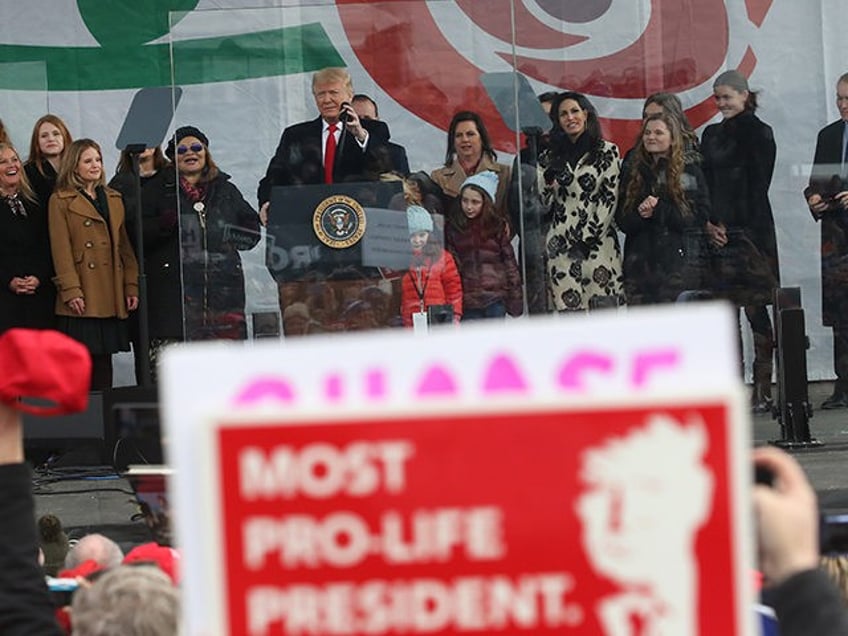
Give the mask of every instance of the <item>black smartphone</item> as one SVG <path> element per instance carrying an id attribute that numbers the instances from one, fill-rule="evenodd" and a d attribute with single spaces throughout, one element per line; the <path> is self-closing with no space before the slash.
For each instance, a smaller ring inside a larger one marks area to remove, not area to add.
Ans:
<path id="1" fill-rule="evenodd" d="M 848 514 L 822 514 L 820 518 L 820 526 L 819 530 L 820 540 L 820 552 L 822 555 L 831 554 L 848 554 Z"/>

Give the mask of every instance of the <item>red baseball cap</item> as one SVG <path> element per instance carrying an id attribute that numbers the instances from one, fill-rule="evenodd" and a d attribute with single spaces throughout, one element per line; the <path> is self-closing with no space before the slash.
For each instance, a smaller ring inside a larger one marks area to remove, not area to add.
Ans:
<path id="1" fill-rule="evenodd" d="M 0 334 L 0 401 L 13 409 L 37 415 L 58 415 L 83 411 L 87 408 L 91 377 L 91 358 L 86 346 L 58 331 L 15 328 Z M 21 398 L 36 398 L 51 404 L 24 402 Z"/>
<path id="2" fill-rule="evenodd" d="M 61 570 L 58 574 L 58 578 L 68 578 L 75 579 L 79 577 L 86 578 L 104 569 L 103 565 L 92 559 L 90 559 L 83 562 L 74 568 Z"/>
<path id="3" fill-rule="evenodd" d="M 154 542 L 150 542 L 135 547 L 126 555 L 123 561 L 124 564 L 135 563 L 151 563 L 157 566 L 170 577 L 175 586 L 179 583 L 179 566 L 180 554 L 176 549 L 169 547 L 160 545 Z"/>

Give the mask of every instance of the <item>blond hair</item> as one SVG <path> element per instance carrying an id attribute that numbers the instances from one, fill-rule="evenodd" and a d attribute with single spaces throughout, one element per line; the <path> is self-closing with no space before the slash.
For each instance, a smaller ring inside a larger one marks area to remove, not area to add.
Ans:
<path id="1" fill-rule="evenodd" d="M 840 590 L 844 604 L 848 605 L 848 556 L 840 555 L 827 555 L 820 558 L 820 567 L 828 576 Z"/>
<path id="2" fill-rule="evenodd" d="M 37 198 L 32 188 L 25 171 L 20 169 L 19 174 L 19 191 L 23 198 L 32 203 L 36 202 Z M 0 153 L 10 149 L 20 161 L 20 155 L 11 143 L 7 140 L 5 141 L 0 141 Z"/>
<path id="3" fill-rule="evenodd" d="M 77 173 L 76 170 L 82 155 L 85 151 L 91 148 L 95 149 L 100 157 L 102 164 L 102 152 L 98 143 L 90 139 L 85 138 L 73 141 L 68 149 L 64 152 L 57 180 L 56 190 L 85 190 L 86 184 Z M 96 186 L 105 187 L 106 183 L 105 178 L 105 171 L 101 169 L 101 174 Z"/>
<path id="4" fill-rule="evenodd" d="M 340 67 L 328 67 L 315 72 L 312 79 L 312 85 L 313 93 L 316 86 L 333 82 L 337 82 L 342 83 L 347 90 L 353 95 L 353 90 L 352 79 L 347 69 Z"/>

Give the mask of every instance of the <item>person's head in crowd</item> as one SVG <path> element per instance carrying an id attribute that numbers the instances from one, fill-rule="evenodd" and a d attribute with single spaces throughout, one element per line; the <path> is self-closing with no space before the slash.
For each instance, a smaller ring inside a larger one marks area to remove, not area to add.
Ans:
<path id="1" fill-rule="evenodd" d="M 309 328 L 311 321 L 311 317 L 309 309 L 306 303 L 302 302 L 294 302 L 286 307 L 283 313 L 283 321 L 284 335 L 287 337 L 305 335 L 309 334 Z"/>
<path id="2" fill-rule="evenodd" d="M 407 220 L 410 244 L 414 255 L 421 255 L 426 251 L 431 233 L 433 232 L 434 226 L 433 220 L 430 214 L 425 208 L 416 205 L 412 205 L 407 208 Z"/>
<path id="3" fill-rule="evenodd" d="M 379 118 L 378 108 L 376 103 L 370 96 L 363 94 L 357 94 L 353 96 L 351 103 L 354 109 L 361 120 L 378 120 Z"/>
<path id="4" fill-rule="evenodd" d="M 91 187 L 101 187 L 106 186 L 105 173 L 102 167 L 102 153 L 99 144 L 91 139 L 83 138 L 72 142 L 65 153 L 59 171 L 56 188 L 58 190 L 83 190 Z"/>
<path id="5" fill-rule="evenodd" d="M 848 606 L 848 555 L 838 554 L 840 555 L 825 555 L 821 557 L 820 566 L 842 593 L 844 603 Z"/>
<path id="6" fill-rule="evenodd" d="M 168 162 L 161 148 L 159 146 L 152 148 L 147 148 L 139 154 L 139 163 L 141 176 L 148 176 L 157 172 L 168 164 Z M 120 155 L 118 164 L 116 170 L 116 174 L 132 173 L 132 155 L 127 150 L 123 150 Z"/>
<path id="7" fill-rule="evenodd" d="M 554 125 L 554 131 L 562 133 L 556 136 L 561 138 L 563 133 L 571 143 L 575 143 L 585 134 L 590 148 L 598 146 L 602 139 L 601 125 L 596 110 L 586 96 L 581 93 L 566 91 L 557 95 L 553 101 L 550 113 L 550 118 Z"/>
<path id="8" fill-rule="evenodd" d="M 681 101 L 676 94 L 667 92 L 657 92 L 649 96 L 645 101 L 643 106 L 642 115 L 643 122 L 649 116 L 653 114 L 665 113 L 676 119 L 682 133 L 685 142 L 697 147 L 698 140 L 697 135 L 691 125 L 686 115 Z"/>
<path id="9" fill-rule="evenodd" d="M 657 172 L 665 175 L 663 179 L 668 195 L 682 214 L 687 214 L 692 210 L 683 189 L 681 177 L 685 168 L 683 136 L 676 118 L 664 113 L 655 113 L 646 117 L 642 124 L 639 142 L 634 151 L 637 165 L 649 167 L 648 173 Z M 625 195 L 624 206 L 626 210 L 637 207 L 645 190 L 643 170 L 636 169 L 629 172 L 629 178 L 625 186 Z"/>
<path id="10" fill-rule="evenodd" d="M 73 636 L 136 636 L 175 635 L 179 633 L 180 615 L 180 594 L 166 574 L 156 567 L 144 565 L 134 566 L 119 566 L 104 574 L 88 587 L 82 587 L 74 594 L 71 609 Z"/>
<path id="11" fill-rule="evenodd" d="M 390 295 L 378 286 L 374 285 L 370 285 L 362 289 L 360 293 L 360 299 L 366 302 L 371 307 L 376 323 L 380 326 L 384 326 L 390 321 Z"/>
<path id="12" fill-rule="evenodd" d="M 334 124 L 338 122 L 342 109 L 342 103 L 350 103 L 354 95 L 351 76 L 345 68 L 337 67 L 329 67 L 317 71 L 312 77 L 312 92 L 321 117 L 329 124 Z"/>
<path id="13" fill-rule="evenodd" d="M 458 200 L 459 210 L 451 214 L 451 223 L 461 229 L 466 228 L 469 224 L 477 220 L 481 223 L 484 236 L 491 237 L 502 231 L 504 227 L 504 219 L 497 213 L 494 203 L 498 186 L 498 176 L 495 172 L 487 170 L 468 177 L 461 186 Z"/>
<path id="14" fill-rule="evenodd" d="M 210 143 L 208 138 L 201 130 L 194 126 L 188 125 L 177 129 L 169 142 L 165 153 L 169 159 L 176 162 L 177 171 L 181 178 L 192 184 L 214 180 L 218 176 L 219 171 L 209 149 Z"/>
<path id="15" fill-rule="evenodd" d="M 757 108 L 757 92 L 750 90 L 747 78 L 736 70 L 729 70 L 720 74 L 713 83 L 713 92 L 716 104 L 724 120 L 730 119 L 744 112 L 755 112 Z"/>
<path id="16" fill-rule="evenodd" d="M 340 317 L 343 322 L 345 327 L 345 331 L 361 331 L 375 329 L 377 326 L 377 321 L 372 307 L 368 302 L 360 299 L 355 299 L 348 303 L 342 312 Z"/>
<path id="17" fill-rule="evenodd" d="M 548 91 L 542 93 L 538 95 L 538 99 L 540 104 L 546 115 L 550 116 L 550 113 L 553 102 L 557 95 L 557 91 Z"/>
<path id="18" fill-rule="evenodd" d="M 65 560 L 65 568 L 71 570 L 76 568 L 87 561 L 94 561 L 105 569 L 111 569 L 121 564 L 124 558 L 123 552 L 118 544 L 104 535 L 97 533 L 93 533 L 83 536 L 69 551 Z"/>
<path id="19" fill-rule="evenodd" d="M 58 517 L 52 514 L 45 514 L 38 519 L 37 524 L 39 535 L 39 545 L 44 558 L 43 566 L 46 574 L 54 576 L 63 568 L 69 548 L 68 538 Z"/>
<path id="20" fill-rule="evenodd" d="M 11 196 L 18 194 L 31 202 L 35 201 L 36 197 L 27 178 L 26 173 L 22 168 L 22 164 L 19 155 L 15 149 L 10 143 L 0 141 L 0 193 L 4 196 Z"/>
<path id="21" fill-rule="evenodd" d="M 7 131 L 4 124 L 0 119 L 0 143 L 5 143 L 9 144 L 11 141 Z"/>
<path id="22" fill-rule="evenodd" d="M 647 116 L 643 121 L 640 137 L 641 144 L 637 148 L 638 155 L 647 163 L 657 163 L 661 158 L 672 160 L 675 165 L 683 162 L 683 143 L 680 129 L 677 119 L 665 113 L 658 113 Z"/>
<path id="23" fill-rule="evenodd" d="M 30 144 L 29 156 L 26 163 L 32 163 L 40 173 L 45 174 L 42 165 L 45 161 L 51 163 L 58 173 L 60 163 L 64 153 L 71 144 L 72 138 L 67 126 L 57 115 L 47 114 L 37 120 L 33 128 Z"/>
<path id="24" fill-rule="evenodd" d="M 450 122 L 445 160 L 445 166 L 451 166 L 455 157 L 464 166 L 474 167 L 479 164 L 485 153 L 492 161 L 496 161 L 497 156 L 491 143 L 490 137 L 482 118 L 478 113 L 471 111 L 460 111 L 455 114 Z"/>
<path id="25" fill-rule="evenodd" d="M 670 114 L 679 119 L 685 119 L 682 103 L 676 94 L 667 92 L 657 92 L 648 96 L 643 104 L 642 115 L 643 122 L 649 115 L 664 113 Z"/>
<path id="26" fill-rule="evenodd" d="M 836 88 L 837 90 L 836 102 L 841 118 L 848 123 L 848 71 L 839 77 Z"/>
<path id="27" fill-rule="evenodd" d="M 437 214 L 441 215 L 443 213 L 442 202 L 439 194 L 439 188 L 428 174 L 423 171 L 418 171 L 407 176 L 403 181 L 404 199 L 407 205 L 419 205 L 429 210 L 431 214 Z"/>

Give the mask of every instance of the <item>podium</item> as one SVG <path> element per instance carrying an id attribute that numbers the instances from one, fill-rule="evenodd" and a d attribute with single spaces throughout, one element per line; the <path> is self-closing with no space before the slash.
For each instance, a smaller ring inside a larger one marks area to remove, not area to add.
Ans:
<path id="1" fill-rule="evenodd" d="M 365 330 L 400 326 L 400 280 L 410 261 L 411 253 L 403 188 L 401 181 L 285 186 L 272 188 L 266 239 L 266 265 L 278 284 L 284 336 L 288 337 L 318 333 Z"/>

